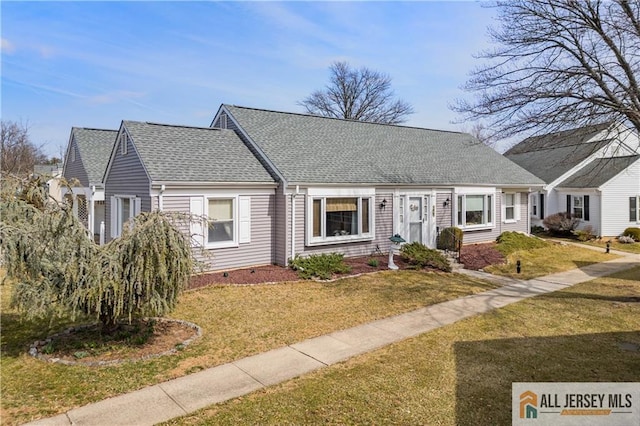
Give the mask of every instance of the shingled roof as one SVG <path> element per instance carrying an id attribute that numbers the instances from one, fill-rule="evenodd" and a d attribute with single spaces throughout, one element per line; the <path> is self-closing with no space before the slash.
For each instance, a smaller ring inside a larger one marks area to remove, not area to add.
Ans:
<path id="1" fill-rule="evenodd" d="M 89 186 L 101 184 L 103 177 L 111 152 L 117 134 L 117 130 L 112 130 L 85 128 L 73 127 L 72 132 L 73 138 L 77 147 L 79 156 L 88 177 Z"/>
<path id="2" fill-rule="evenodd" d="M 123 121 L 124 126 L 131 137 L 134 145 L 152 181 L 191 182 L 213 182 L 274 183 L 273 179 L 233 130 L 170 125 L 132 121 Z"/>
<path id="3" fill-rule="evenodd" d="M 600 158 L 593 161 L 586 166 L 558 185 L 558 187 L 565 188 L 597 188 L 604 184 L 620 173 L 632 164 L 640 159 L 640 155 L 617 157 L 604 158 Z"/>
<path id="4" fill-rule="evenodd" d="M 344 184 L 371 184 L 468 185 L 480 184 L 501 185 L 540 185 L 542 181 L 490 148 L 482 144 L 470 135 L 461 133 L 320 117 L 301 114 L 272 111 L 227 105 L 223 107 L 289 183 Z"/>
<path id="5" fill-rule="evenodd" d="M 504 155 L 511 160 L 540 178 L 547 183 L 551 183 L 612 141 L 608 139 L 592 140 L 596 135 L 610 127 L 611 122 L 591 126 L 527 138 L 507 151 Z"/>

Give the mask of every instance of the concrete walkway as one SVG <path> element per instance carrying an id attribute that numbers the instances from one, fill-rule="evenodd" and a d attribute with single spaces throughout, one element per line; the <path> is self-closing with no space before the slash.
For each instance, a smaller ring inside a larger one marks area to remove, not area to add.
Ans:
<path id="1" fill-rule="evenodd" d="M 482 272 L 462 270 L 458 272 L 498 282 L 504 286 L 496 289 L 429 306 L 407 313 L 383 319 L 307 340 L 236 361 L 71 410 L 64 414 L 28 423 L 35 425 L 151 425 L 190 413 L 204 407 L 244 395 L 256 390 L 288 380 L 347 359 L 469 317 L 511 304 L 530 297 L 563 289 L 579 283 L 628 269 L 640 265 L 640 255 L 619 252 L 623 257 L 606 262 L 526 281 L 496 277 Z"/>

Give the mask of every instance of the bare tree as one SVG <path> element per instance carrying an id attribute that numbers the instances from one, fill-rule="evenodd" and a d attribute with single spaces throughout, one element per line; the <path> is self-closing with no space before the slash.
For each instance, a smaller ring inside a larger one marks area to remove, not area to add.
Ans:
<path id="1" fill-rule="evenodd" d="M 471 134 L 473 136 L 482 143 L 494 149 L 496 149 L 498 141 L 492 134 L 485 124 L 478 122 L 474 122 L 470 128 L 463 128 L 463 132 Z"/>
<path id="2" fill-rule="evenodd" d="M 317 90 L 298 104 L 304 107 L 308 113 L 321 116 L 391 124 L 397 124 L 406 121 L 406 117 L 414 112 L 412 106 L 405 101 L 394 99 L 395 95 L 391 87 L 391 79 L 388 75 L 363 67 L 359 69 L 352 68 L 345 62 L 334 62 L 330 67 L 330 83 L 322 90 Z"/>
<path id="3" fill-rule="evenodd" d="M 28 126 L 23 124 L 10 121 L 2 121 L 0 133 L 0 148 L 1 152 L 0 161 L 0 171 L 4 174 L 11 174 L 24 177 L 33 172 L 34 164 L 43 163 L 47 161 L 47 156 L 42 152 L 40 147 L 38 147 L 31 142 L 28 133 Z"/>
<path id="4" fill-rule="evenodd" d="M 495 48 L 477 56 L 488 63 L 472 71 L 464 88 L 478 95 L 474 101 L 457 100 L 452 109 L 462 114 L 462 121 L 485 120 L 491 136 L 502 139 L 524 134 L 545 133 L 592 124 L 619 121 L 640 131 L 640 92 L 638 81 L 640 74 L 640 2 L 623 0 L 499 0 L 493 6 L 499 9 L 499 28 L 489 30 L 490 39 L 497 44 Z"/>

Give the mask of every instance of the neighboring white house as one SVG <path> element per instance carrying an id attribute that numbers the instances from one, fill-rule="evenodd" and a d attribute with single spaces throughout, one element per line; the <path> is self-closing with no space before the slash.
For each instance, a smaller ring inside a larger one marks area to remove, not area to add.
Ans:
<path id="1" fill-rule="evenodd" d="M 105 221 L 105 202 L 103 176 L 118 132 L 114 130 L 93 129 L 73 127 L 71 131 L 69 142 L 66 152 L 63 172 L 63 176 L 72 186 L 72 192 L 63 196 L 72 197 L 74 212 L 87 228 L 90 234 L 97 238 L 100 231 L 100 224 Z"/>
<path id="2" fill-rule="evenodd" d="M 592 126 L 528 138 L 506 151 L 505 156 L 540 178 L 546 183 L 544 189 L 530 195 L 530 212 L 532 225 L 542 225 L 545 217 L 560 212 L 568 212 L 581 220 L 579 228 L 590 226 L 598 236 L 616 236 L 621 234 L 625 228 L 640 226 L 640 154 L 638 134 L 620 124 L 606 123 Z"/>
<path id="3" fill-rule="evenodd" d="M 34 175 L 44 176 L 49 178 L 46 182 L 49 196 L 57 202 L 62 202 L 62 189 L 60 184 L 60 180 L 62 176 L 62 163 L 57 163 L 53 164 L 38 164 L 34 166 Z"/>

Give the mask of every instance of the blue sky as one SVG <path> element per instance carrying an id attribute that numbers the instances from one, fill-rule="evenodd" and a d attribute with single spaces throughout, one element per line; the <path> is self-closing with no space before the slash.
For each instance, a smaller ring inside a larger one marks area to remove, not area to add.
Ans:
<path id="1" fill-rule="evenodd" d="M 50 155 L 58 155 L 66 146 L 72 126 L 117 129 L 122 119 L 207 127 L 221 103 L 292 112 L 304 112 L 297 102 L 328 82 L 328 67 L 333 61 L 342 60 L 389 74 L 397 96 L 411 103 L 416 111 L 405 124 L 413 126 L 459 131 L 465 126 L 450 123 L 457 116 L 447 108 L 454 99 L 467 96 L 460 88 L 471 69 L 480 63 L 472 56 L 488 46 L 487 26 L 492 25 L 495 11 L 475 2 L 450 1 L 393 2 L 75 2 L 21 2 L 1 1 L 1 80 L 2 120 L 29 122 L 31 139 Z"/>

